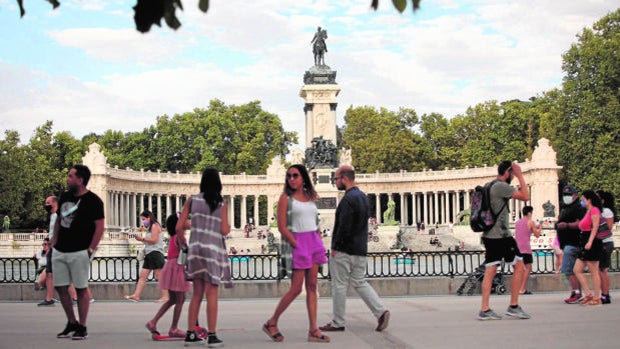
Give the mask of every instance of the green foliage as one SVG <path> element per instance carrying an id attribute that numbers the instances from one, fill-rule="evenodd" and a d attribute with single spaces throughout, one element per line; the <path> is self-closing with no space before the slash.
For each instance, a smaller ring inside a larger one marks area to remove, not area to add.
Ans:
<path id="1" fill-rule="evenodd" d="M 558 162 L 564 166 L 565 179 L 582 189 L 601 189 L 610 191 L 617 195 L 620 191 L 620 163 L 617 158 L 620 151 L 620 9 L 602 18 L 591 29 L 587 28 L 578 36 L 578 40 L 563 56 L 563 69 L 566 74 L 563 83 L 563 92 L 559 102 L 562 113 L 561 120 L 557 124 L 557 140 Z"/>
<path id="2" fill-rule="evenodd" d="M 401 170 L 418 171 L 428 166 L 423 160 L 429 157 L 430 149 L 423 144 L 423 139 L 413 131 L 413 127 L 419 122 L 414 109 L 402 109 L 397 112 L 391 112 L 382 107 L 379 111 L 371 107 L 351 107 L 346 112 L 345 118 L 346 126 L 342 131 L 343 135 L 342 147 L 351 148 L 354 155 L 354 161 L 357 171 L 369 173 L 377 171 L 386 172 L 397 172 Z"/>
<path id="3" fill-rule="evenodd" d="M 161 26 L 161 20 L 163 19 L 169 27 L 175 30 L 181 26 L 181 23 L 176 16 L 176 8 L 183 10 L 182 0 L 137 0 L 137 4 L 133 7 L 134 13 L 134 19 L 137 30 L 143 33 L 148 32 L 153 25 Z M 401 14 L 407 6 L 407 0 L 392 0 L 394 6 Z M 209 10 L 209 0 L 198 0 L 198 8 L 205 13 Z M 20 16 L 23 17 L 26 12 L 22 2 L 25 0 L 17 0 L 20 11 Z M 421 0 L 411 0 L 413 11 L 419 9 Z M 62 4 L 56 0 L 46 0 L 52 5 L 54 10 Z M 378 8 L 379 0 L 371 0 L 371 6 L 375 11 Z"/>
<path id="4" fill-rule="evenodd" d="M 196 109 L 192 112 L 170 117 L 165 115 L 157 117 L 157 123 L 141 132 L 128 133 L 124 135 L 120 132 L 109 130 L 102 136 L 96 139 L 102 147 L 110 165 L 155 171 L 159 170 L 184 173 L 200 172 L 207 167 L 214 167 L 223 173 L 236 174 L 244 172 L 248 174 L 261 174 L 265 172 L 272 158 L 277 155 L 284 157 L 288 152 L 289 146 L 297 142 L 297 135 L 293 132 L 285 132 L 278 117 L 262 110 L 258 101 L 239 106 L 227 106 L 219 100 L 213 100 L 207 109 Z"/>

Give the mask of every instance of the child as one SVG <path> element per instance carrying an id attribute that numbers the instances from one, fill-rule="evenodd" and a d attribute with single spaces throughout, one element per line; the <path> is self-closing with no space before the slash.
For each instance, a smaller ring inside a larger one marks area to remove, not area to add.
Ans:
<path id="1" fill-rule="evenodd" d="M 551 245 L 552 250 L 553 248 L 553 252 L 555 255 L 555 273 L 558 274 L 561 272 L 562 259 L 563 257 L 563 252 L 560 248 L 557 232 Z"/>
<path id="2" fill-rule="evenodd" d="M 167 261 L 161 272 L 159 282 L 159 287 L 163 290 L 169 290 L 169 298 L 161 307 L 152 320 L 146 323 L 146 328 L 152 333 L 158 333 L 156 326 L 159 319 L 165 314 L 168 309 L 174 305 L 173 319 L 168 334 L 171 337 L 185 338 L 185 332 L 181 330 L 177 327 L 185 299 L 185 294 L 189 289 L 189 283 L 185 279 L 185 266 L 177 263 L 177 259 L 181 247 L 185 246 L 186 242 L 184 238 L 176 235 L 175 229 L 178 219 L 177 215 L 173 214 L 167 218 L 166 225 L 169 234 L 171 238 L 169 244 Z"/>

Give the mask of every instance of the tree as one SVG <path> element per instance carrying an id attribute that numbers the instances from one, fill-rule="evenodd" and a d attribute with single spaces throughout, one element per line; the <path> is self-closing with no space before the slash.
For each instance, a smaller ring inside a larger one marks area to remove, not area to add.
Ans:
<path id="1" fill-rule="evenodd" d="M 176 9 L 183 9 L 181 0 L 137 0 L 137 4 L 133 7 L 134 13 L 134 19 L 137 30 L 143 33 L 148 32 L 153 25 L 161 26 L 161 20 L 163 19 L 169 27 L 176 30 L 182 25 L 176 16 Z M 401 14 L 405 9 L 407 5 L 407 0 L 392 0 L 393 5 Z M 198 0 L 198 8 L 205 13 L 209 10 L 209 0 Z M 23 5 L 23 0 L 17 0 L 20 10 L 21 18 L 25 15 L 26 11 Z M 52 5 L 54 10 L 62 4 L 57 0 L 46 0 Z M 420 0 L 411 0 L 413 11 L 419 9 Z M 372 0 L 371 4 L 371 8 L 377 10 L 379 4 L 379 0 Z"/>
<path id="2" fill-rule="evenodd" d="M 354 158 L 354 162 L 357 171 L 369 173 L 377 171 L 384 172 L 397 172 L 401 170 L 419 171 L 428 166 L 426 159 L 430 158 L 431 148 L 427 147 L 422 137 L 413 131 L 413 127 L 419 122 L 415 110 L 402 108 L 397 112 L 391 112 L 384 108 L 377 110 L 372 107 L 350 107 L 346 112 L 345 119 L 346 125 L 342 131 L 343 135 L 342 147 L 351 148 Z"/>
<path id="3" fill-rule="evenodd" d="M 263 110 L 257 101 L 238 106 L 233 105 L 229 106 L 218 100 L 213 100 L 207 109 L 196 109 L 192 112 L 176 115 L 172 117 L 165 115 L 157 117 L 156 124 L 141 131 L 123 134 L 119 131 L 108 130 L 101 136 L 86 136 L 84 141 L 92 142 L 96 141 L 101 145 L 110 165 L 155 171 L 159 170 L 186 173 L 200 171 L 207 167 L 215 167 L 223 173 L 236 174 L 244 172 L 248 174 L 260 174 L 265 172 L 272 158 L 277 155 L 283 157 L 288 153 L 288 147 L 297 142 L 297 135 L 293 132 L 285 132 L 278 117 Z"/>
<path id="4" fill-rule="evenodd" d="M 594 24 L 592 29 L 587 28 L 578 36 L 578 40 L 563 56 L 562 68 L 566 75 L 563 81 L 563 91 L 560 101 L 562 119 L 557 123 L 559 140 L 555 146 L 558 153 L 558 162 L 564 166 L 566 179 L 581 189 L 601 189 L 610 191 L 617 195 L 620 191 L 620 163 L 617 158 L 620 151 L 620 9 L 607 15 Z"/>

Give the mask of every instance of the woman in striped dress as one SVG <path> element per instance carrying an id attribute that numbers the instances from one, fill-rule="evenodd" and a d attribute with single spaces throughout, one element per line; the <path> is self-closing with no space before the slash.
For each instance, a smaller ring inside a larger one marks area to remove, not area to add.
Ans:
<path id="1" fill-rule="evenodd" d="M 198 337 L 195 331 L 200 305 L 205 294 L 207 299 L 207 313 L 208 347 L 220 347 L 224 344 L 216 335 L 216 329 L 218 305 L 218 288 L 221 283 L 227 288 L 232 287 L 230 269 L 225 242 L 225 237 L 230 231 L 228 220 L 227 208 L 221 194 L 222 186 L 218 171 L 214 169 L 206 169 L 203 173 L 200 185 L 200 193 L 190 197 L 185 204 L 180 218 L 176 228 L 177 234 L 183 237 L 185 233 L 185 229 L 189 226 L 188 217 L 191 213 L 191 231 L 187 261 L 187 278 L 193 282 L 193 296 L 189 306 L 188 315 L 188 329 L 185 340 L 185 346 L 204 344 L 204 340 Z"/>

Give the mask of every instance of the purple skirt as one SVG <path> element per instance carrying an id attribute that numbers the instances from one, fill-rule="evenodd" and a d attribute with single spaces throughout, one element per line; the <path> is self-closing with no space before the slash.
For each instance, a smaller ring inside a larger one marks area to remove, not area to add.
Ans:
<path id="1" fill-rule="evenodd" d="M 292 250 L 292 269 L 310 269 L 315 264 L 327 264 L 326 250 L 319 234 L 317 231 L 311 231 L 309 232 L 295 232 L 294 235 L 297 242 L 297 247 Z"/>

